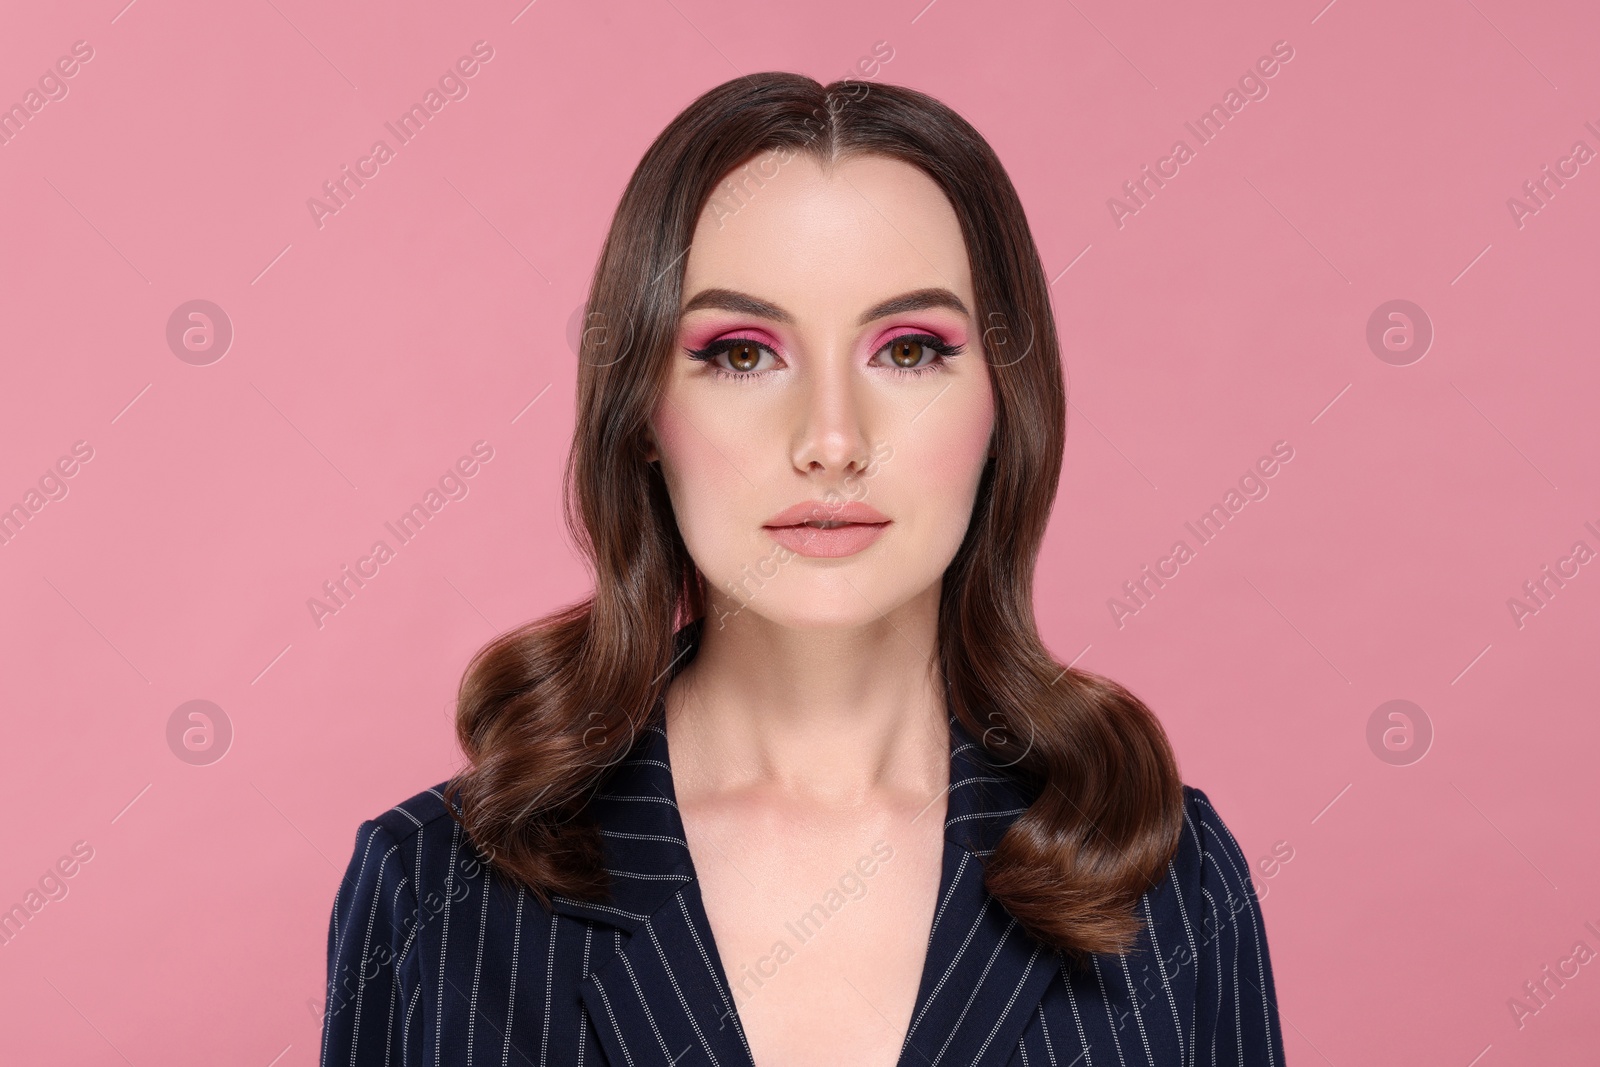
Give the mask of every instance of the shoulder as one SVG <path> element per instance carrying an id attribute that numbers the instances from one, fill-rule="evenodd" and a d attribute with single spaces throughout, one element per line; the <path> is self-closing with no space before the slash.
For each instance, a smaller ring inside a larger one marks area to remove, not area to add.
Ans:
<path id="1" fill-rule="evenodd" d="M 1158 914 L 1168 914 L 1171 921 L 1184 925 L 1199 923 L 1209 927 L 1234 921 L 1249 922 L 1247 915 L 1259 915 L 1259 902 L 1251 876 L 1250 865 L 1239 844 L 1209 796 L 1201 789 L 1184 783 L 1182 822 L 1177 846 L 1168 863 L 1165 877 L 1158 880 L 1149 895 Z"/>
<path id="2" fill-rule="evenodd" d="M 1265 919 L 1251 873 L 1251 866 L 1238 842 L 1209 796 L 1201 789 L 1184 784 L 1183 822 L 1178 845 L 1168 865 L 1167 875 L 1146 894 L 1155 930 L 1170 940 L 1181 940 L 1189 950 L 1183 956 L 1207 961 L 1200 966 L 1202 983 L 1222 981 L 1223 959 L 1237 972 L 1246 956 L 1251 960 L 1250 978 L 1255 990 L 1270 990 L 1271 976 L 1267 956 Z"/>
<path id="3" fill-rule="evenodd" d="M 482 877 L 485 862 L 455 817 L 461 810 L 447 801 L 448 779 L 423 790 L 358 823 L 340 895 L 354 893 L 362 897 L 385 886 L 414 900 L 425 900 L 431 894 L 460 894 L 463 881 Z"/>
<path id="4" fill-rule="evenodd" d="M 423 790 L 358 824 L 350 856 L 334 898 L 327 939 L 327 999 L 324 1011 L 324 1063 L 334 1062 L 330 1048 L 355 1063 L 359 1038 L 371 1035 L 361 1049 L 392 1048 L 412 1036 L 421 1037 L 411 1023 L 424 979 L 421 947 L 432 952 L 446 931 L 450 906 L 464 900 L 474 879 L 488 878 L 445 797 L 448 781 Z"/>
<path id="5" fill-rule="evenodd" d="M 412 841 L 419 833 L 437 826 L 448 833 L 454 821 L 446 795 L 448 780 L 427 788 L 395 804 L 384 811 L 362 822 L 362 830 L 379 829 L 389 843 L 402 844 Z"/>
<path id="6" fill-rule="evenodd" d="M 1203 790 L 1184 784 L 1184 814 L 1180 840 L 1169 866 L 1169 874 L 1154 893 L 1154 909 L 1171 945 L 1168 967 L 1189 978 L 1198 1014 L 1194 1042 L 1217 1050 L 1213 1058 L 1281 1067 L 1283 1059 L 1282 1037 L 1265 919 L 1251 875 L 1251 866 L 1216 806 Z"/>
<path id="7" fill-rule="evenodd" d="M 1238 842 L 1209 796 L 1198 787 L 1183 784 L 1183 824 L 1178 845 L 1172 860 L 1170 873 L 1183 888 L 1205 887 L 1229 899 L 1241 895 L 1254 896 L 1249 865 Z"/>

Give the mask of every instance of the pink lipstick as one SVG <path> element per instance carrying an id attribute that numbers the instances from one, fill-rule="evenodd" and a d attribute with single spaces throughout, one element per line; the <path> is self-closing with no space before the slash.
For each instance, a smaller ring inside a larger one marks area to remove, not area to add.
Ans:
<path id="1" fill-rule="evenodd" d="M 891 522 L 879 511 L 861 502 L 850 502 L 834 505 L 815 500 L 800 503 L 781 511 L 766 522 L 764 527 L 774 540 L 800 555 L 818 558 L 840 558 L 860 552 L 878 539 Z"/>

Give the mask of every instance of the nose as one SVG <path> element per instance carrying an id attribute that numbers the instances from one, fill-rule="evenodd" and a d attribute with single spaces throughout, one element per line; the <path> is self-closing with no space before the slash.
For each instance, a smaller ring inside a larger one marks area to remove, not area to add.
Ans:
<path id="1" fill-rule="evenodd" d="M 866 419 L 868 402 L 866 384 L 852 370 L 848 355 L 841 352 L 822 353 L 812 362 L 801 391 L 794 434 L 793 463 L 798 471 L 808 474 L 859 475 L 865 471 L 872 455 Z"/>

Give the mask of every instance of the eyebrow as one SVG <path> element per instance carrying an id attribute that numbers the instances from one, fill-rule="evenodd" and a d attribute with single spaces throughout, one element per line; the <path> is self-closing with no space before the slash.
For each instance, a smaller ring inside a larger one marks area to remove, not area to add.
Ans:
<path id="1" fill-rule="evenodd" d="M 785 324 L 793 324 L 794 318 L 792 314 L 778 306 L 745 293 L 721 288 L 711 288 L 700 291 L 681 308 L 680 317 L 702 309 L 718 309 L 757 316 Z M 881 302 L 865 311 L 858 321 L 858 325 L 866 325 L 883 317 L 934 308 L 945 308 L 968 318 L 970 313 L 963 301 L 949 289 L 936 287 L 912 291 Z"/>

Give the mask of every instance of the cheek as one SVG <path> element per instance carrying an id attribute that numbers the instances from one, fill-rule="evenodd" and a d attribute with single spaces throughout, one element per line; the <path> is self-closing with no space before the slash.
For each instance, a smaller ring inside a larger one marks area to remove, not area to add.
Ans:
<path id="1" fill-rule="evenodd" d="M 740 496 L 739 487 L 748 485 L 730 459 L 737 459 L 738 441 L 722 440 L 727 431 L 708 418 L 685 411 L 680 403 L 662 402 L 652 423 L 660 455 L 660 464 L 681 533 L 692 553 L 729 527 L 730 511 Z"/>
<path id="2" fill-rule="evenodd" d="M 987 457 L 994 419 L 992 397 L 986 388 L 962 397 L 946 409 L 944 418 L 930 422 L 916 434 L 916 443 L 925 458 L 920 465 L 928 480 L 928 488 L 940 490 L 941 496 L 957 496 L 975 491 Z"/>
<path id="3" fill-rule="evenodd" d="M 970 523 L 973 500 L 986 463 L 993 426 L 992 400 L 986 393 L 966 397 L 946 408 L 942 419 L 919 418 L 913 426 L 914 432 L 906 438 L 904 452 L 897 447 L 893 463 L 904 463 L 904 489 L 910 492 L 907 499 L 921 501 L 926 505 L 921 526 L 925 536 L 939 543 L 941 553 L 958 547 Z"/>

